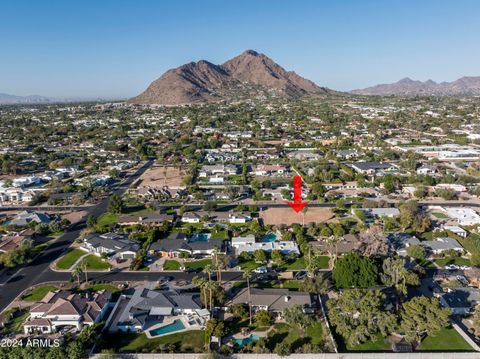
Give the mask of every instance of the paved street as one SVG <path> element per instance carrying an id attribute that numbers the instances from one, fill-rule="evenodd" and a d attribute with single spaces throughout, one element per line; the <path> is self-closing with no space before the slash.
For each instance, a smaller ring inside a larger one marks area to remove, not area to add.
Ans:
<path id="1" fill-rule="evenodd" d="M 15 298 L 26 289 L 37 283 L 51 280 L 58 280 L 56 278 L 49 279 L 52 274 L 59 275 L 61 274 L 52 272 L 49 267 L 51 263 L 61 256 L 78 236 L 80 232 L 85 226 L 85 217 L 84 220 L 72 226 L 65 234 L 61 236 L 50 246 L 46 249 L 29 264 L 21 268 L 12 274 L 10 271 L 4 271 L 0 276 L 0 312 L 4 310 L 11 302 Z M 153 160 L 149 160 L 133 174 L 120 184 L 114 193 L 119 194 L 123 194 L 132 183 L 153 164 Z M 108 197 L 96 205 L 90 208 L 87 215 L 99 216 L 106 211 L 108 204 Z M 63 274 L 68 277 L 66 280 L 71 277 L 68 272 Z M 59 280 L 65 280 L 65 277 L 63 277 Z"/>

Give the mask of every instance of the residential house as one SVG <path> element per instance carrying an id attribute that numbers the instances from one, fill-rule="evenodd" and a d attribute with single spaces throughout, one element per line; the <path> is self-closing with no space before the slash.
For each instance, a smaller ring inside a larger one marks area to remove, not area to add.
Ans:
<path id="1" fill-rule="evenodd" d="M 102 320 L 109 306 L 109 301 L 111 297 L 111 293 L 107 291 L 103 291 L 96 293 L 73 293 L 61 290 L 47 293 L 41 301 L 36 303 L 31 306 L 28 319 L 23 323 L 24 333 L 29 334 L 35 333 L 48 334 L 54 333 L 63 328 L 73 328 L 79 332 L 83 327 L 92 325 Z"/>
<path id="2" fill-rule="evenodd" d="M 419 241 L 419 239 L 406 233 L 392 233 L 387 236 L 387 242 L 391 251 L 403 257 L 407 256 L 407 248 L 414 245 L 421 245 L 422 242 Z"/>
<path id="3" fill-rule="evenodd" d="M 123 215 L 119 218 L 118 223 L 120 226 L 143 225 L 148 226 L 152 226 L 156 227 L 161 226 L 166 222 L 171 223 L 174 221 L 175 217 L 173 214 L 169 214 L 157 212 L 143 212 L 140 214 Z"/>
<path id="4" fill-rule="evenodd" d="M 427 165 L 423 165 L 416 169 L 416 173 L 419 175 L 432 175 L 436 174 L 437 170 L 434 166 Z"/>
<path id="5" fill-rule="evenodd" d="M 372 175 L 381 175 L 390 172 L 395 172 L 399 168 L 392 164 L 385 162 L 363 161 L 359 161 L 352 164 L 351 163 L 351 167 L 356 171 L 363 174 Z"/>
<path id="6" fill-rule="evenodd" d="M 271 252 L 275 250 L 279 250 L 281 252 L 286 255 L 293 253 L 298 255 L 300 252 L 297 243 L 294 241 L 274 241 L 268 242 L 258 241 L 257 243 L 255 236 L 251 235 L 249 235 L 242 237 L 236 237 L 232 238 L 231 242 L 231 246 L 235 249 L 235 253 L 238 255 L 243 252 L 252 253 L 259 249 L 267 252 Z"/>
<path id="7" fill-rule="evenodd" d="M 480 302 L 480 290 L 476 288 L 457 288 L 449 292 L 440 295 L 440 303 L 445 307 L 450 308 L 450 309 L 454 315 L 466 315 L 471 313 Z"/>
<path id="8" fill-rule="evenodd" d="M 234 304 L 243 304 L 247 305 L 250 301 L 252 309 L 254 313 L 260 310 L 268 310 L 275 318 L 281 318 L 285 309 L 289 308 L 295 305 L 300 305 L 303 309 L 304 312 L 309 314 L 314 313 L 317 307 L 317 296 L 309 293 L 294 291 L 288 289 L 270 288 L 250 288 L 250 293 L 248 288 L 243 288 L 230 300 L 226 304 L 227 307 Z"/>
<path id="9" fill-rule="evenodd" d="M 308 242 L 311 248 L 322 253 L 327 253 L 331 251 L 335 253 L 340 254 L 347 253 L 355 251 L 359 249 L 361 245 L 361 243 L 357 235 L 350 234 L 346 234 L 333 244 L 329 244 L 327 240 L 322 240 L 324 239 Z"/>
<path id="10" fill-rule="evenodd" d="M 464 248 L 453 238 L 449 237 L 439 237 L 434 240 L 424 241 L 420 244 L 425 247 L 428 252 L 435 254 L 440 254 L 445 251 L 449 250 L 453 250 L 459 252 L 463 252 Z"/>
<path id="11" fill-rule="evenodd" d="M 29 225 L 29 223 L 34 222 L 41 224 L 48 224 L 57 218 L 46 213 L 32 210 L 24 210 L 16 215 L 16 216 L 6 224 L 21 227 Z"/>
<path id="12" fill-rule="evenodd" d="M 178 257 L 183 252 L 192 255 L 211 256 L 216 249 L 221 253 L 225 253 L 225 243 L 220 239 L 211 239 L 210 234 L 203 234 L 188 236 L 182 233 L 173 233 L 168 237 L 156 242 L 152 243 L 149 248 L 149 254 L 156 255 L 163 257 Z"/>
<path id="13" fill-rule="evenodd" d="M 254 170 L 254 174 L 258 176 L 265 176 L 282 175 L 287 173 L 287 169 L 285 166 L 277 165 L 257 165 Z"/>
<path id="14" fill-rule="evenodd" d="M 441 230 L 442 230 L 451 232 L 461 237 L 466 238 L 468 234 L 468 232 L 464 229 L 458 226 L 450 225 L 446 225 L 441 228 Z"/>
<path id="15" fill-rule="evenodd" d="M 26 229 L 20 232 L 13 232 L 0 236 L 0 252 L 3 253 L 9 252 L 18 248 L 23 244 L 27 242 L 33 243 L 32 242 L 33 231 L 29 229 Z"/>
<path id="16" fill-rule="evenodd" d="M 87 236 L 84 240 L 83 246 L 81 248 L 89 252 L 99 256 L 106 253 L 106 255 L 116 259 L 133 259 L 140 248 L 140 244 L 135 241 L 129 240 L 126 235 L 113 233 L 108 233 L 104 234 L 92 234 Z"/>
<path id="17" fill-rule="evenodd" d="M 444 210 L 450 218 L 456 220 L 459 225 L 467 226 L 480 224 L 480 215 L 471 208 L 459 207 L 445 207 Z"/>
<path id="18" fill-rule="evenodd" d="M 210 315 L 209 311 L 201 308 L 200 297 L 200 293 L 180 293 L 173 291 L 161 291 L 149 289 L 145 287 L 132 288 L 121 295 L 107 321 L 108 330 L 111 332 L 137 332 L 149 329 L 160 324 L 168 325 L 178 320 L 182 322 L 184 329 L 192 325 L 198 326 L 202 327 Z"/>

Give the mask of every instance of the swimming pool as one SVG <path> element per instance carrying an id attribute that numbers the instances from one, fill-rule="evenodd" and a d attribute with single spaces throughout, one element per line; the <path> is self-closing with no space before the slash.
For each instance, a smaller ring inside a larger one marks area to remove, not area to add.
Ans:
<path id="1" fill-rule="evenodd" d="M 153 330 L 149 331 L 149 333 L 152 337 L 166 334 L 174 332 L 185 329 L 185 327 L 181 320 L 175 320 L 174 322 L 165 326 L 160 327 Z"/>
<path id="2" fill-rule="evenodd" d="M 206 233 L 199 233 L 201 234 L 196 234 L 192 235 L 191 240 L 192 241 L 208 241 L 210 239 L 211 235 L 212 234 Z"/>
<path id="3" fill-rule="evenodd" d="M 248 337 L 241 339 L 234 339 L 235 342 L 241 347 L 248 345 L 260 339 L 261 338 L 257 335 L 256 335 L 253 334 Z"/>
<path id="4" fill-rule="evenodd" d="M 263 242 L 273 242 L 277 240 L 277 234 L 275 233 L 268 233 L 268 234 L 262 237 L 260 241 Z"/>

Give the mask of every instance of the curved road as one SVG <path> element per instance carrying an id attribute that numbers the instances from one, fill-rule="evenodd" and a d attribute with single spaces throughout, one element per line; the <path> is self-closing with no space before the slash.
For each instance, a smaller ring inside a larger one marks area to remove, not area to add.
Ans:
<path id="1" fill-rule="evenodd" d="M 58 273 L 54 272 L 49 268 L 50 264 L 67 251 L 69 247 L 78 236 L 80 232 L 85 226 L 85 220 L 89 215 L 98 216 L 106 211 L 108 204 L 108 197 L 96 205 L 91 207 L 87 211 L 87 215 L 78 223 L 73 225 L 61 236 L 41 253 L 31 262 L 17 270 L 13 275 L 7 271 L 3 271 L 0 275 L 0 313 L 4 310 L 18 295 L 31 286 L 45 281 L 54 280 L 58 277 L 58 280 L 65 280 L 65 275 L 69 279 L 70 273 Z M 153 160 L 150 160 L 145 163 L 133 174 L 127 177 L 124 181 L 119 184 L 113 192 L 115 194 L 123 194 L 133 182 L 153 164 Z"/>

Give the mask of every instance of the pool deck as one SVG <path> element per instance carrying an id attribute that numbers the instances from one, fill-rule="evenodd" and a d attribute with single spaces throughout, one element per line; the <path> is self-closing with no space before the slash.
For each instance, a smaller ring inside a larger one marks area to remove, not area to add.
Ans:
<path id="1" fill-rule="evenodd" d="M 203 318 L 197 315 L 190 318 L 186 315 L 179 316 L 172 316 L 162 323 L 156 324 L 150 327 L 146 330 L 144 332 L 149 339 L 156 338 L 167 335 L 193 330 L 200 330 L 204 329 L 206 320 Z M 153 330 L 173 324 L 176 320 L 180 320 L 185 328 L 180 330 L 176 330 L 171 332 L 153 336 L 149 333 Z M 190 324 L 189 321 L 196 320 L 196 324 Z"/>

